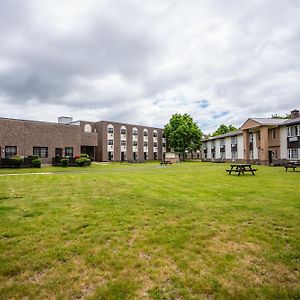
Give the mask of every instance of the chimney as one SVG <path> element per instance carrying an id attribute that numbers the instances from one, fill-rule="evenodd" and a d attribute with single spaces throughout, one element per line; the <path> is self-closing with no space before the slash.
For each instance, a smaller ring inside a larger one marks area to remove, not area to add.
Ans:
<path id="1" fill-rule="evenodd" d="M 299 110 L 295 109 L 291 111 L 291 119 L 299 118 L 300 116 Z"/>

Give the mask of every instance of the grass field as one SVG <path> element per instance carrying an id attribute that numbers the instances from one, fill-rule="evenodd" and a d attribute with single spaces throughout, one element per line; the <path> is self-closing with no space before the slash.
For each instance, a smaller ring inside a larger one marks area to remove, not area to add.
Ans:
<path id="1" fill-rule="evenodd" d="M 256 176 L 249 175 L 239 176 L 225 174 L 226 164 L 215 164 L 195 162 L 188 162 L 161 168 L 158 163 L 131 165 L 112 164 L 108 165 L 94 165 L 89 168 L 59 168 L 49 167 L 36 170 L 0 170 L 0 299 L 183 299 L 300 299 L 300 195 L 299 190 L 300 172 L 285 172 L 283 168 L 258 166 Z M 39 172 L 58 172 L 54 174 L 26 174 L 15 176 L 3 176 L 3 173 L 18 173 Z"/>

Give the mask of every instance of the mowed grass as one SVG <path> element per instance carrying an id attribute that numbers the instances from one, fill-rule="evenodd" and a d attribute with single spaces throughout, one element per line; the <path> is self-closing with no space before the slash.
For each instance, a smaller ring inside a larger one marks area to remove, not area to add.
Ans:
<path id="1" fill-rule="evenodd" d="M 239 176 L 226 174 L 227 165 L 195 162 L 188 162 L 161 168 L 158 163 L 131 165 L 112 164 L 108 165 L 94 165 L 89 169 L 72 168 L 64 169 L 50 167 L 29 171 L 34 172 L 64 171 L 56 174 L 41 175 L 0 176 L 0 299 L 196 299 L 299 299 L 300 295 L 300 196 L 299 192 L 300 172 L 285 172 L 283 168 L 258 166 L 256 176 L 249 175 Z M 3 174 L 12 170 L 0 170 Z"/>

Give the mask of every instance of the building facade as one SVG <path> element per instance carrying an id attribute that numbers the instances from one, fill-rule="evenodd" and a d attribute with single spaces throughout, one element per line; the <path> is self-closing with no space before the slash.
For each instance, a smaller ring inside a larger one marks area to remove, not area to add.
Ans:
<path id="1" fill-rule="evenodd" d="M 262 164 L 279 164 L 287 160 L 300 160 L 300 117 L 299 110 L 293 110 L 291 113 L 291 119 L 252 118 L 250 118 L 242 125 L 238 131 L 232 132 L 207 139 L 202 142 L 201 153 L 202 159 L 210 161 L 219 160 L 234 162 L 248 162 Z"/>
<path id="2" fill-rule="evenodd" d="M 37 155 L 41 158 L 43 163 L 51 163 L 53 157 L 73 157 L 82 153 L 88 154 L 96 161 L 117 161 L 132 160 L 136 161 L 153 160 L 161 160 L 166 150 L 166 141 L 163 135 L 163 130 L 159 128 L 122 123 L 105 121 L 92 122 L 82 121 L 74 121 L 68 117 L 60 117 L 57 123 L 0 118 L 0 158 L 7 158 L 16 155 L 27 157 L 28 156 Z"/>

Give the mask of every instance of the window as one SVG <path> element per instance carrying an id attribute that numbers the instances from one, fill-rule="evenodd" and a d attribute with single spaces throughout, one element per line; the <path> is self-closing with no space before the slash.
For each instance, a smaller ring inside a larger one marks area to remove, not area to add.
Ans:
<path id="1" fill-rule="evenodd" d="M 108 140 L 108 145 L 113 145 L 113 140 L 111 139 Z"/>
<path id="2" fill-rule="evenodd" d="M 156 142 L 154 142 L 153 145 L 154 147 L 158 147 L 158 143 Z"/>
<path id="3" fill-rule="evenodd" d="M 233 137 L 231 137 L 231 143 L 232 145 L 236 145 L 237 143 L 237 137 L 235 136 Z"/>
<path id="4" fill-rule="evenodd" d="M 123 125 L 120 130 L 121 135 L 126 135 L 126 129 Z"/>
<path id="5" fill-rule="evenodd" d="M 17 155 L 17 147 L 15 146 L 6 146 L 5 149 L 5 158 L 9 158 L 13 156 Z"/>
<path id="6" fill-rule="evenodd" d="M 136 136 L 138 135 L 138 130 L 135 128 L 133 128 L 133 135 Z"/>
<path id="7" fill-rule="evenodd" d="M 253 133 L 250 133 L 249 136 L 249 142 L 252 143 L 253 141 Z"/>
<path id="8" fill-rule="evenodd" d="M 66 147 L 65 150 L 65 156 L 68 157 L 73 158 L 73 147 Z"/>
<path id="9" fill-rule="evenodd" d="M 148 146 L 148 142 L 144 142 L 144 147 L 147 147 Z"/>
<path id="10" fill-rule="evenodd" d="M 275 129 L 272 129 L 272 139 L 275 139 L 276 137 L 276 133 Z"/>
<path id="11" fill-rule="evenodd" d="M 36 155 L 40 157 L 41 158 L 47 158 L 48 156 L 48 147 L 33 147 L 33 155 Z"/>
<path id="12" fill-rule="evenodd" d="M 126 141 L 124 140 L 121 141 L 121 146 L 126 146 Z"/>
<path id="13" fill-rule="evenodd" d="M 148 136 L 148 132 L 146 128 L 143 133 L 144 137 L 147 137 Z"/>
<path id="14" fill-rule="evenodd" d="M 157 137 L 158 135 L 157 136 L 157 131 L 154 131 L 153 133 L 153 137 Z"/>
<path id="15" fill-rule="evenodd" d="M 299 136 L 300 134 L 300 125 L 297 125 L 293 126 L 289 126 L 288 129 L 288 137 L 292 137 Z"/>
<path id="16" fill-rule="evenodd" d="M 133 146 L 138 146 L 138 142 L 137 141 L 133 141 Z"/>
<path id="17" fill-rule="evenodd" d="M 232 151 L 231 154 L 231 156 L 233 160 L 237 159 L 237 151 Z"/>
<path id="18" fill-rule="evenodd" d="M 113 134 L 114 133 L 114 129 L 112 125 L 108 125 L 108 132 L 109 134 Z"/>
<path id="19" fill-rule="evenodd" d="M 291 159 L 299 159 L 299 157 L 300 149 L 288 149 L 288 158 Z"/>

